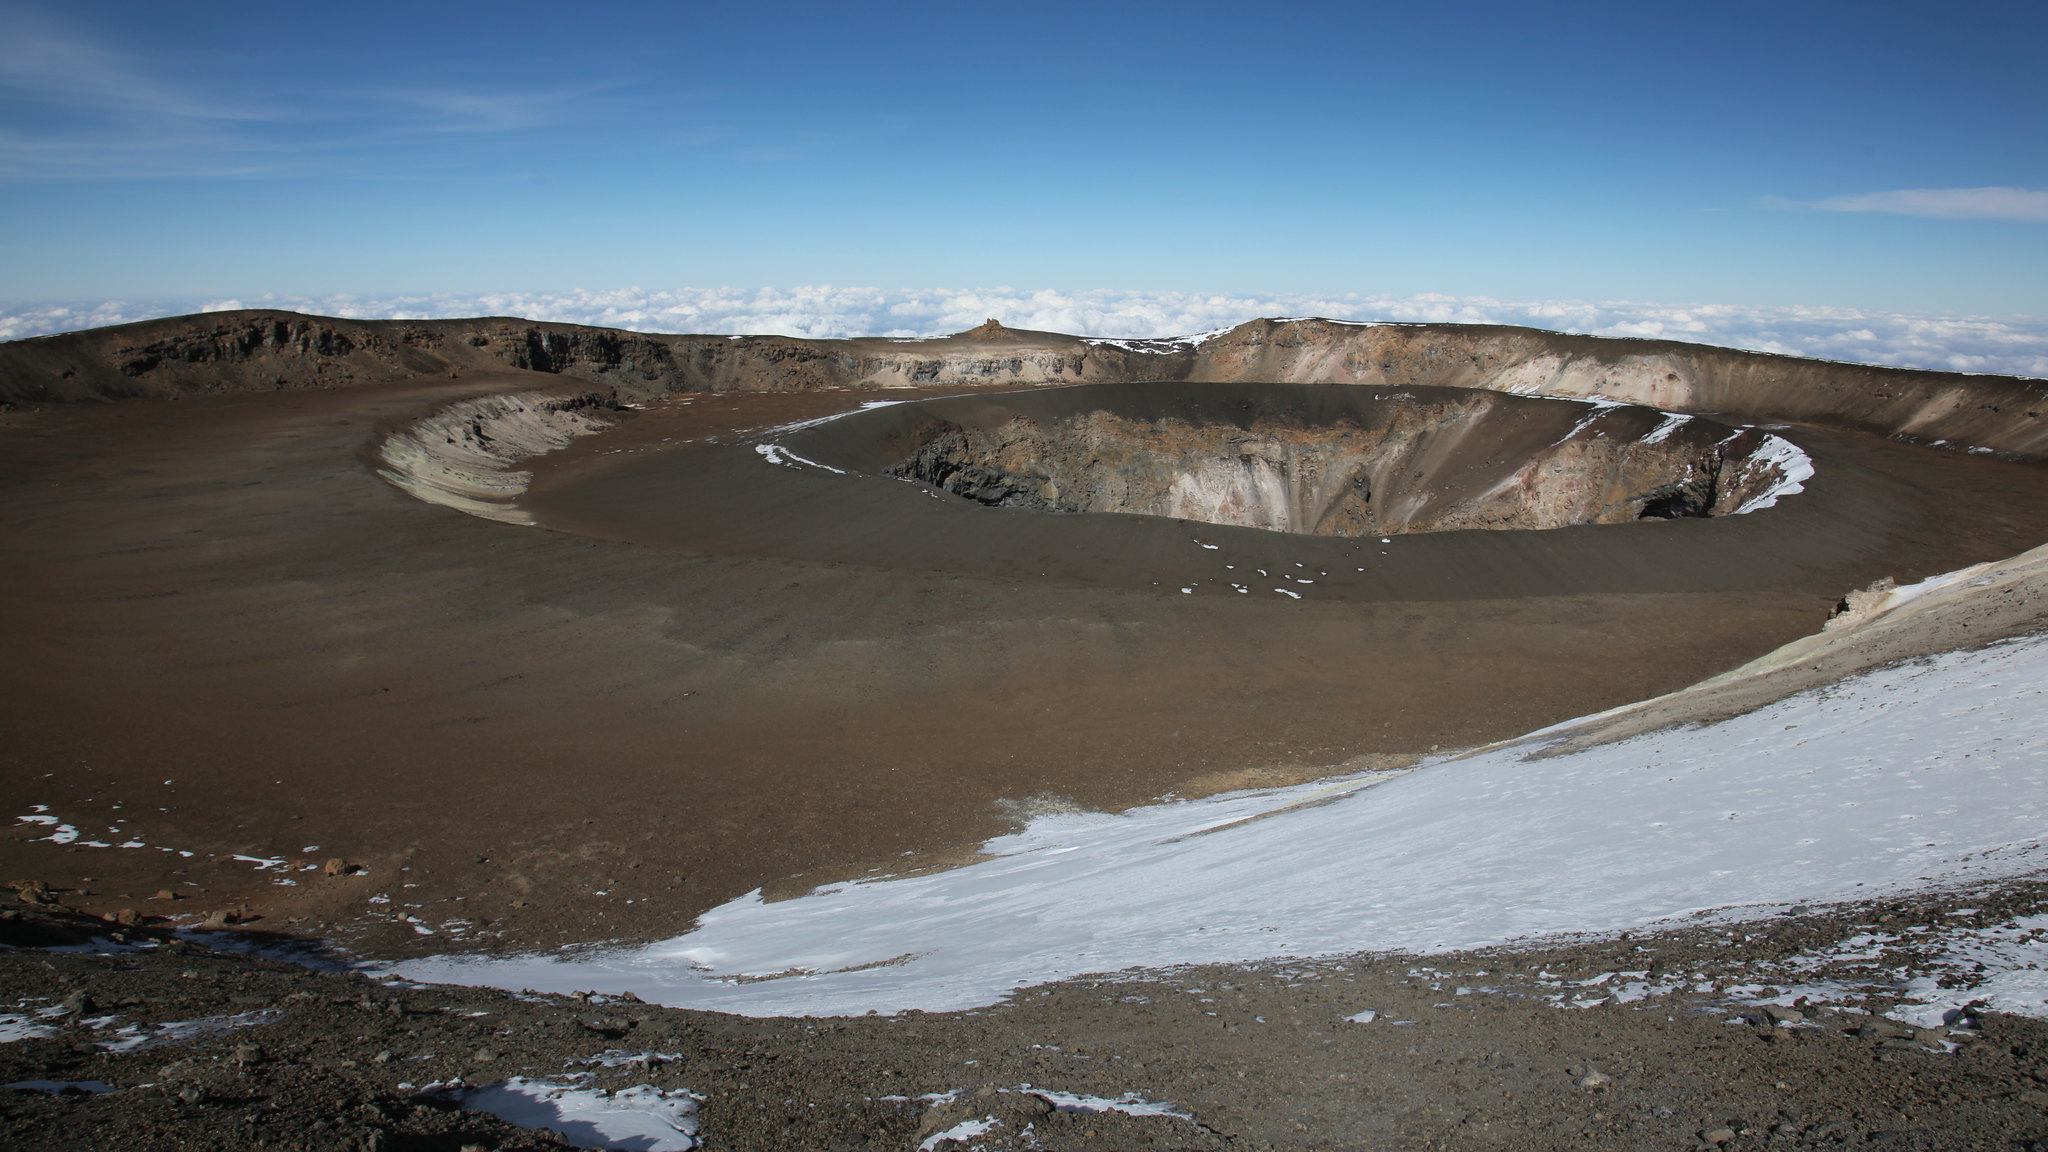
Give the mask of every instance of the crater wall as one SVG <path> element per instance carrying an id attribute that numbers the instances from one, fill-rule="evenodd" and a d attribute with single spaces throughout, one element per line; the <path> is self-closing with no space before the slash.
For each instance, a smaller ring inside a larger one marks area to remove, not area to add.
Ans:
<path id="1" fill-rule="evenodd" d="M 869 410 L 798 432 L 783 442 L 800 457 L 828 465 L 913 479 L 981 504 L 1048 511 L 1136 513 L 1312 535 L 1357 536 L 1473 528 L 1530 529 L 1736 513 L 1798 486 L 1779 464 L 1790 445 L 1766 433 L 1640 407 L 1528 398 L 1462 389 L 1194 383 L 1102 385 L 990 397 L 961 397 Z"/>
<path id="2" fill-rule="evenodd" d="M 2048 382 L 2021 378 L 1932 372 L 1839 363 L 1662 341 L 1578 336 L 1523 328 L 1467 325 L 1358 324 L 1317 319 L 1253 320 L 1202 346 L 1189 379 L 1302 381 L 1481 388 L 1515 394 L 1610 399 L 1681 412 L 1736 414 L 1747 420 L 1808 422 L 1957 447 L 1977 447 L 2032 460 L 2048 455 Z"/>
<path id="3" fill-rule="evenodd" d="M 179 317 L 0 344 L 0 401 L 16 403 L 357 385 L 401 377 L 523 373 L 560 379 L 625 402 L 674 392 L 799 391 L 832 388 L 1008 388 L 1115 381 L 1259 381 L 1479 388 L 1524 395 L 1606 398 L 1681 412 L 1738 415 L 1745 420 L 1811 422 L 1934 444 L 1985 449 L 2021 459 L 2048 460 L 2048 382 L 1842 364 L 1664 341 L 1598 338 L 1499 326 L 1349 323 L 1316 319 L 1259 320 L 1198 340 L 1104 340 L 1011 329 L 992 323 L 933 340 L 810 340 L 776 336 L 668 335 L 503 318 L 371 321 L 315 317 L 280 311 L 239 311 Z"/>

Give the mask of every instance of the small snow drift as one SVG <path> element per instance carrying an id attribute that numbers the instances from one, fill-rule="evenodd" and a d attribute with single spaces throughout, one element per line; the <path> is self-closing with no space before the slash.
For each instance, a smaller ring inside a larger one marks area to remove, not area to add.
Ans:
<path id="1" fill-rule="evenodd" d="M 1779 436 L 1634 405 L 1524 397 L 1472 389 L 1291 384 L 1154 384 L 1083 386 L 896 405 L 800 429 L 781 443 L 792 455 L 830 469 L 893 474 L 984 505 L 1048 511 L 1144 514 L 1293 533 L 1344 537 L 1466 529 L 1530 529 L 1731 514 L 1765 506 L 1810 474 L 1803 453 Z"/>

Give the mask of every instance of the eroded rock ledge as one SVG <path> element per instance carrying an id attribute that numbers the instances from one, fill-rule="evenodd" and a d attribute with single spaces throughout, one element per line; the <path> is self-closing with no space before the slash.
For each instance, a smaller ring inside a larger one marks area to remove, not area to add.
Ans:
<path id="1" fill-rule="evenodd" d="M 621 406 L 615 398 L 594 393 L 571 396 L 531 392 L 484 396 L 458 402 L 410 424 L 378 444 L 379 476 L 421 500 L 506 523 L 531 524 L 531 517 L 514 504 L 531 477 L 513 466 L 517 461 L 562 448 L 579 436 L 594 434 L 614 425 Z"/>

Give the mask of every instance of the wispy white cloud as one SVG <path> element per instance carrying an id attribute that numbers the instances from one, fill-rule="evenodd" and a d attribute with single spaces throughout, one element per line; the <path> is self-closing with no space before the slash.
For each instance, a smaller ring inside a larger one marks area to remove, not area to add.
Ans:
<path id="1" fill-rule="evenodd" d="M 21 7 L 0 8 L 0 91 L 41 103 L 106 112 L 195 120 L 260 120 L 272 115 L 267 109 L 246 103 L 220 100 L 194 92 L 152 76 L 134 62 L 37 11 Z"/>
<path id="2" fill-rule="evenodd" d="M 96 42 L 44 13 L 22 5 L 0 9 L 0 100 L 4 100 L 7 125 L 0 132 L 0 178 L 15 179 L 106 175 L 127 179 L 163 174 L 243 175 L 261 167 L 237 143 L 251 127 L 276 117 L 275 111 L 262 103 L 216 96 L 158 77 L 137 61 Z"/>
<path id="3" fill-rule="evenodd" d="M 365 94 L 364 101 L 390 109 L 398 126 L 403 130 L 444 133 L 481 133 L 518 131 L 558 124 L 570 118 L 584 100 L 618 87 L 615 83 L 547 86 L 399 88 Z"/>
<path id="4" fill-rule="evenodd" d="M 1835 196 L 1816 201 L 1772 200 L 1775 206 L 1811 208 L 1839 212 L 1879 213 L 1954 219 L 2048 221 L 2048 190 L 1994 186 L 1988 187 L 1943 189 L 1908 189 Z"/>
<path id="5" fill-rule="evenodd" d="M 182 75 L 162 60 L 120 50 L 43 10 L 11 5 L 0 8 L 0 180 L 234 178 L 318 175 L 376 178 L 443 170 L 451 159 L 447 141 L 458 136 L 477 142 L 590 119 L 629 86 L 618 76 L 573 83 L 510 85 L 443 83 L 325 88 L 311 78 L 304 86 L 267 84 L 252 98 L 248 79 L 230 69 L 216 75 Z M 433 148 L 416 146 L 426 137 L 438 138 Z"/>
<path id="6" fill-rule="evenodd" d="M 502 315 L 660 332 L 767 333 L 823 338 L 868 335 L 920 337 L 962 331 L 992 316 L 1013 327 L 1112 337 L 1174 336 L 1228 326 L 1258 317 L 1315 316 L 1346 320 L 1509 324 L 1603 336 L 1657 338 L 1859 363 L 2048 378 L 2048 318 L 1896 314 L 1847 308 L 1663 304 L 1607 301 L 1512 301 L 1484 297 L 1209 293 L 1129 290 L 891 289 L 805 286 L 792 288 L 738 288 L 371 296 L 268 296 L 239 299 L 19 303 L 0 307 L 0 339 L 12 339 L 202 310 L 266 307 L 357 318 L 433 318 Z"/>

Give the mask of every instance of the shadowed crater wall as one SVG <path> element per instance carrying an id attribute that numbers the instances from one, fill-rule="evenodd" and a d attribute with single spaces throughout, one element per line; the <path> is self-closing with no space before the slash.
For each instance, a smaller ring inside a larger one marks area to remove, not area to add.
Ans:
<path id="1" fill-rule="evenodd" d="M 825 466 L 912 479 L 979 504 L 1054 512 L 1132 513 L 1320 536 L 1354 536 L 1469 529 L 1530 529 L 1734 514 L 1796 487 L 1802 455 L 1778 436 L 1644 407 L 1529 398 L 1460 388 L 1383 388 L 1305 384 L 1137 384 L 1133 383 L 950 398 L 873 409 L 798 431 L 781 440 L 790 453 Z"/>

